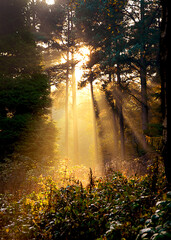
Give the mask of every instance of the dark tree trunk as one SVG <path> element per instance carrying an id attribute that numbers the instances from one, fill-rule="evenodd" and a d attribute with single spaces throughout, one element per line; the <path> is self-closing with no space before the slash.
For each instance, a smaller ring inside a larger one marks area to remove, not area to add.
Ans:
<path id="1" fill-rule="evenodd" d="M 122 93 L 121 86 L 120 67 L 118 63 L 117 68 L 117 73 L 118 89 L 117 103 L 118 113 L 119 120 L 120 134 L 120 139 L 121 145 L 120 143 L 121 147 L 120 145 L 121 151 L 121 159 L 124 160 L 125 156 L 125 144 L 124 127 L 124 121 L 122 107 Z"/>
<path id="2" fill-rule="evenodd" d="M 147 88 L 146 77 L 146 73 L 145 60 L 143 56 L 141 56 L 141 67 L 140 71 L 141 85 L 141 97 L 142 113 L 142 129 L 144 133 L 147 130 L 148 126 L 148 113 L 147 96 Z"/>
<path id="3" fill-rule="evenodd" d="M 96 155 L 98 159 L 99 157 L 99 152 L 102 156 L 103 162 L 103 168 L 102 170 L 103 174 L 106 174 L 108 169 L 110 168 L 110 167 L 111 161 L 110 163 L 111 157 L 107 147 L 105 143 L 104 145 L 105 134 L 105 130 L 104 132 L 102 121 L 100 117 L 100 112 L 98 104 L 94 95 L 93 84 L 93 80 L 90 80 L 91 98 L 92 98 L 93 108 L 95 120 L 94 124 L 95 132 L 95 141 Z M 99 150 L 98 143 L 98 139 L 99 141 L 100 148 Z M 97 126 L 96 124 L 97 122 Z"/>
<path id="4" fill-rule="evenodd" d="M 110 107 L 112 111 L 113 120 L 113 124 L 114 130 L 113 128 L 114 136 L 114 150 L 115 156 L 117 156 L 118 150 L 118 130 L 117 117 L 118 113 L 115 101 L 117 100 L 114 97 L 115 93 L 109 90 L 107 90 L 107 86 L 104 86 L 104 90 L 107 102 L 108 102 L 109 106 Z M 111 75 L 111 74 L 109 74 L 109 81 L 110 83 Z"/>
<path id="5" fill-rule="evenodd" d="M 143 132 L 147 130 L 148 124 L 148 113 L 147 96 L 147 89 L 146 72 L 146 67 L 145 50 L 145 25 L 144 21 L 145 13 L 144 4 L 144 0 L 141 0 L 141 49 L 140 66 L 140 70 L 141 88 L 141 93 L 142 111 L 142 128 Z"/>
<path id="6" fill-rule="evenodd" d="M 94 95 L 93 85 L 93 81 L 91 80 L 90 79 L 90 84 L 91 98 L 93 106 L 93 122 L 94 136 L 95 152 L 95 158 L 97 159 L 95 159 L 98 164 L 99 159 L 98 146 L 98 139 L 97 137 L 98 133 L 97 128 L 96 121 L 98 117 L 96 116 L 98 116 L 97 109 L 97 105 Z"/>
<path id="7" fill-rule="evenodd" d="M 161 32 L 160 53 L 160 62 L 161 78 L 162 98 L 162 102 L 163 122 L 163 146 L 164 144 L 163 151 L 163 155 L 165 167 L 166 177 L 170 188 L 171 184 L 171 159 L 169 159 L 169 150 L 168 145 L 169 141 L 168 120 L 170 116 L 168 111 L 169 107 L 169 102 L 168 97 L 169 87 L 168 83 L 169 79 L 169 56 L 168 58 L 169 50 L 169 22 L 169 10 L 170 6 L 169 4 L 169 0 L 161 0 L 162 10 L 162 17 Z"/>

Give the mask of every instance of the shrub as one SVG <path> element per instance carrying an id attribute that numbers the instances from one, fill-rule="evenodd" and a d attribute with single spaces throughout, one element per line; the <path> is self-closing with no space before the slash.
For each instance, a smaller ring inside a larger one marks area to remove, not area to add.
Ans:
<path id="1" fill-rule="evenodd" d="M 167 240 L 171 239 L 171 192 L 168 192 L 166 196 L 166 199 L 162 201 L 158 201 L 156 204 L 156 210 L 154 214 L 148 219 L 146 220 L 145 224 L 145 228 L 141 229 L 138 236 L 137 236 L 136 240 L 146 239 L 155 240 Z"/>
<path id="2" fill-rule="evenodd" d="M 164 232 L 169 225 L 169 219 L 163 223 L 161 217 L 166 220 L 167 213 L 166 208 L 169 208 L 169 200 L 158 202 L 156 208 L 154 203 L 161 199 L 163 185 L 159 184 L 157 186 L 156 192 L 151 192 L 150 189 L 152 185 L 152 177 L 148 175 L 140 178 L 136 177 L 132 178 L 128 178 L 122 174 L 117 172 L 106 178 L 95 179 L 90 173 L 90 184 L 85 187 L 79 182 L 75 181 L 69 181 L 67 186 L 58 188 L 56 183 L 50 177 L 42 178 L 39 192 L 31 194 L 22 198 L 18 201 L 13 201 L 10 196 L 3 196 L 2 200 L 1 214 L 3 221 L 2 227 L 3 239 L 70 239 L 68 240 L 77 239 L 100 239 L 114 239 L 118 240 L 125 239 L 130 240 L 135 239 L 139 231 L 138 239 L 142 239 L 143 233 L 154 237 L 157 232 L 154 228 L 155 223 L 158 222 L 155 228 L 159 230 L 161 224 Z M 143 228 L 144 224 L 146 225 L 146 230 L 139 230 Z M 147 220 L 152 216 L 151 219 Z M 147 224 L 152 224 L 152 226 Z"/>

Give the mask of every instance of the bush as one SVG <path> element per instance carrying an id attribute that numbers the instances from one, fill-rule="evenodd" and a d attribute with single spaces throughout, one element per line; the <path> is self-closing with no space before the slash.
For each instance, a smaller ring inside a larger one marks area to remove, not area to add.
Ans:
<path id="1" fill-rule="evenodd" d="M 169 212 L 165 211 L 169 206 L 168 200 L 164 203 L 157 202 L 157 208 L 160 212 L 156 212 L 155 202 L 161 199 L 163 185 L 159 184 L 157 186 L 156 192 L 151 192 L 152 180 L 151 176 L 129 178 L 118 172 L 111 175 L 110 177 L 96 180 L 90 173 L 90 183 L 84 188 L 80 182 L 68 180 L 68 185 L 65 187 L 58 188 L 56 183 L 50 177 L 42 178 L 39 192 L 28 195 L 18 201 L 13 201 L 6 195 L 1 198 L 2 203 L 1 214 L 3 220 L 2 231 L 2 239 L 21 239 L 70 239 L 83 239 L 100 239 L 113 239 L 118 240 L 125 239 L 130 240 L 135 239 L 140 229 L 146 224 L 146 230 L 141 230 L 138 239 L 142 239 L 144 233 L 154 236 L 157 232 L 154 232 L 154 224 L 158 221 L 160 225 L 163 224 L 162 229 L 168 228 L 169 224 L 169 218 L 165 223 L 158 219 L 158 215 L 163 215 L 164 220 Z M 153 229 L 148 223 L 153 224 Z M 152 216 L 151 220 L 147 220 Z"/>
<path id="2" fill-rule="evenodd" d="M 158 201 L 156 204 L 156 209 L 155 213 L 151 216 L 151 218 L 146 220 L 145 224 L 145 228 L 141 229 L 139 234 L 136 239 L 139 240 L 143 239 L 158 240 L 167 240 L 171 239 L 171 192 L 168 192 L 166 196 L 166 199 L 162 201 Z"/>

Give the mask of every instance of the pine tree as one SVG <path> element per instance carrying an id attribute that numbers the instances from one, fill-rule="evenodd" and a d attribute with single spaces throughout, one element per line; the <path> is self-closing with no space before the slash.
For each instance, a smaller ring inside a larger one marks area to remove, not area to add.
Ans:
<path id="1" fill-rule="evenodd" d="M 123 22 L 123 10 L 127 2 L 128 1 L 124 1 L 117 3 L 114 1 L 85 1 L 87 2 L 80 1 L 76 9 L 76 18 L 78 22 L 77 27 L 79 31 L 79 36 L 81 36 L 86 45 L 90 46 L 91 50 L 91 57 L 90 62 L 87 66 L 90 70 L 90 77 L 92 74 L 94 75 L 93 80 L 100 78 L 103 85 L 103 90 L 105 91 L 106 97 L 109 103 L 112 108 L 114 116 L 114 122 L 116 122 L 115 114 L 118 113 L 120 128 L 121 150 L 121 156 L 124 160 L 124 128 L 122 110 L 122 101 L 119 96 L 119 101 L 117 101 L 117 106 L 114 106 L 114 97 L 118 99 L 118 96 L 113 96 L 112 92 L 107 90 L 109 85 L 111 84 L 112 76 L 116 70 L 116 64 L 118 67 L 118 74 L 117 74 L 119 78 L 118 83 L 119 87 L 119 91 L 121 91 L 121 85 L 120 70 L 119 72 L 121 61 L 120 56 L 124 43 L 122 38 Z M 103 76 L 108 75 L 108 80 L 104 80 Z M 92 87 L 92 80 L 91 83 L 91 89 Z M 93 106 L 96 108 L 98 106 Z"/>
<path id="2" fill-rule="evenodd" d="M 21 0 L 11 0 L 7 1 L 0 1 L 0 19 L 1 17 L 0 26 L 0 90 L 1 88 L 0 95 L 0 142 L 1 160 L 9 153 L 13 152 L 15 143 L 19 140 L 22 132 L 29 122 L 47 112 L 47 108 L 50 106 L 49 91 L 49 82 L 47 77 L 42 72 L 40 61 L 41 59 L 32 34 L 29 30 L 26 16 L 28 16 L 27 11 L 28 2 Z"/>

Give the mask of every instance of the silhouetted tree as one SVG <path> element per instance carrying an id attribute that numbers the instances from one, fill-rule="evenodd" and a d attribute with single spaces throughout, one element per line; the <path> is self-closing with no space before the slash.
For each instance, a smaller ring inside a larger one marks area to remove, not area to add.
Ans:
<path id="1" fill-rule="evenodd" d="M 170 4 L 168 0 L 161 0 L 162 10 L 162 15 L 161 34 L 160 55 L 160 64 L 162 87 L 162 101 L 163 121 L 163 142 L 164 146 L 163 150 L 163 154 L 165 166 L 165 170 L 168 183 L 169 183 L 169 188 L 171 185 L 171 163 L 170 159 L 169 142 L 169 136 L 168 125 L 169 121 L 168 118 L 170 117 L 169 112 L 169 63 L 170 65 L 169 58 L 169 18 Z"/>

